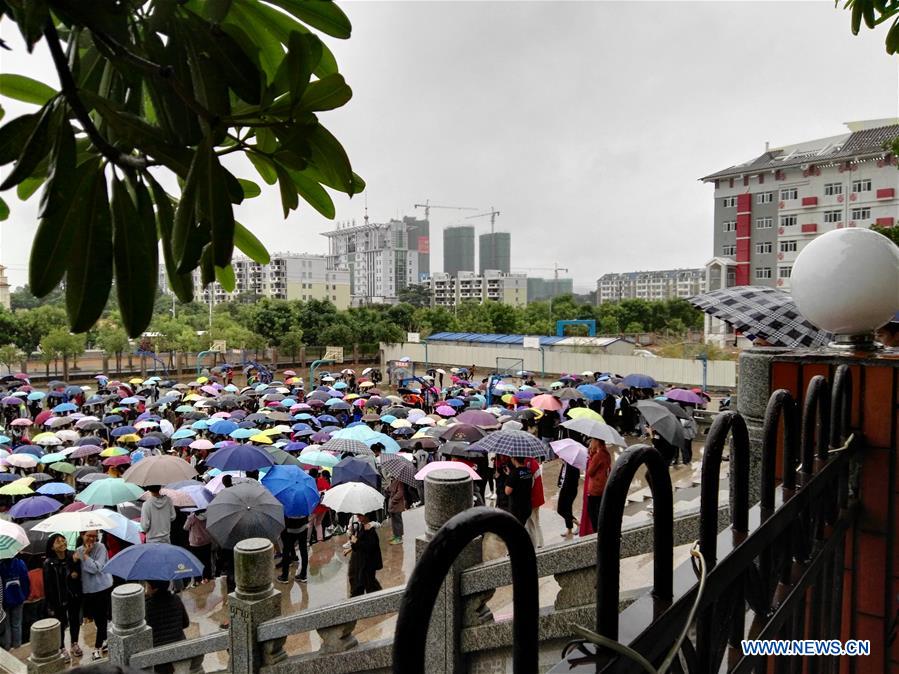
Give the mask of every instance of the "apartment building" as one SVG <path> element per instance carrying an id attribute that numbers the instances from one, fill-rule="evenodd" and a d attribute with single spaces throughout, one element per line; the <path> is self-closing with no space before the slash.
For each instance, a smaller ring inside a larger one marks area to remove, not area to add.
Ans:
<path id="1" fill-rule="evenodd" d="M 789 290 L 793 262 L 806 244 L 822 233 L 847 227 L 895 226 L 899 215 L 899 175 L 896 158 L 885 148 L 899 133 L 899 119 L 880 119 L 846 123 L 847 133 L 774 148 L 767 147 L 763 154 L 746 162 L 705 176 L 701 180 L 714 186 L 714 257 L 706 264 L 707 288 L 715 289 L 737 285 L 765 285 Z M 707 337 L 723 341 L 734 338 L 720 321 L 707 319 Z"/>
<path id="2" fill-rule="evenodd" d="M 678 269 L 652 271 L 642 271 L 605 274 L 597 280 L 596 304 L 620 301 L 626 299 L 641 299 L 655 301 L 679 298 L 685 299 L 705 291 L 706 271 L 704 268 Z"/>
<path id="3" fill-rule="evenodd" d="M 206 288 L 201 288 L 199 270 L 194 270 L 194 283 L 197 301 L 216 304 L 249 296 L 305 301 L 313 299 L 331 301 L 339 310 L 350 307 L 350 292 L 349 271 L 328 269 L 326 255 L 288 253 L 273 253 L 269 264 L 263 265 L 247 258 L 236 258 L 231 261 L 235 276 L 235 290 L 229 294 L 217 281 Z M 171 294 L 164 267 L 160 265 L 159 286 L 164 293 Z"/>
<path id="4" fill-rule="evenodd" d="M 486 270 L 483 274 L 467 271 L 461 271 L 456 275 L 444 273 L 435 273 L 423 281 L 423 285 L 430 290 L 432 306 L 453 307 L 466 302 L 477 302 L 494 301 L 515 306 L 525 306 L 527 302 L 527 276 L 523 274 L 506 274 L 498 270 Z"/>

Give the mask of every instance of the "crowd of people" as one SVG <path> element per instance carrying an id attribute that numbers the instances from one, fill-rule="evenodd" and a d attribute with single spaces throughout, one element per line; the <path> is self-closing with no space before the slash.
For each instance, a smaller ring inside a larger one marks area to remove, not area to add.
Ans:
<path id="1" fill-rule="evenodd" d="M 381 590 L 377 575 L 383 564 L 379 528 L 390 527 L 392 546 L 404 543 L 404 513 L 425 503 L 424 477 L 433 470 L 462 469 L 476 480 L 474 505 L 492 505 L 507 510 L 526 528 L 536 547 L 544 544 L 539 512 L 546 501 L 542 472 L 545 461 L 561 459 L 557 512 L 564 521 L 566 537 L 594 533 L 603 492 L 613 463 L 612 446 L 625 447 L 624 434 L 649 437 L 671 462 L 691 462 L 692 410 L 709 402 L 702 390 L 670 389 L 657 396 L 661 388 L 651 377 L 595 372 L 567 375 L 541 388 L 529 372 L 477 376 L 475 368 L 436 369 L 396 379 L 396 390 L 379 389 L 379 369 L 323 373 L 308 384 L 294 372 L 249 371 L 243 389 L 234 384 L 235 368 L 225 364 L 188 383 L 153 377 L 118 382 L 99 375 L 93 388 L 52 381 L 39 391 L 24 373 L 5 377 L 0 402 L 0 583 L 3 610 L 0 645 L 17 649 L 27 638 L 27 625 L 43 617 L 58 618 L 68 654 L 75 660 L 83 655 L 80 631 L 85 620 L 95 624 L 92 660 L 106 655 L 111 590 L 123 581 L 146 580 L 147 617 L 157 646 L 182 639 L 189 620 L 178 593 L 223 577 L 229 592 L 235 590 L 233 548 L 242 537 L 265 536 L 275 542 L 279 583 L 308 582 L 310 546 L 337 536 L 348 559 L 347 584 L 350 597 Z M 162 580 L 136 567 L 122 576 L 120 561 L 142 546 L 160 556 L 172 547 L 192 556 L 194 573 Z M 247 506 L 227 513 L 224 508 L 235 502 Z"/>

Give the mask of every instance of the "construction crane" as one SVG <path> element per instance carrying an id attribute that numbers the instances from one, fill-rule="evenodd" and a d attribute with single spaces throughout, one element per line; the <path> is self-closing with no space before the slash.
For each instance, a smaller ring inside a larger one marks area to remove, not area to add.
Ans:
<path id="1" fill-rule="evenodd" d="M 491 211 L 483 213 L 473 216 L 469 216 L 465 219 L 471 219 L 483 217 L 490 216 L 490 227 L 491 225 L 490 233 L 493 235 L 496 216 L 500 215 L 499 211 L 495 210 L 493 206 L 491 206 Z"/>
<path id="2" fill-rule="evenodd" d="M 429 200 L 425 200 L 425 204 L 415 204 L 413 208 L 423 208 L 425 211 L 425 219 L 429 221 L 429 213 L 432 208 L 440 209 L 463 210 L 480 210 L 475 207 L 463 207 L 439 205 L 431 205 Z"/>
<path id="3" fill-rule="evenodd" d="M 560 272 L 568 273 L 570 269 L 561 267 L 555 262 L 553 268 L 542 267 L 520 268 L 515 269 L 515 271 L 552 271 L 554 275 L 553 290 L 549 298 L 549 314 L 550 322 L 552 322 L 552 308 L 553 298 L 557 292 L 558 281 Z"/>

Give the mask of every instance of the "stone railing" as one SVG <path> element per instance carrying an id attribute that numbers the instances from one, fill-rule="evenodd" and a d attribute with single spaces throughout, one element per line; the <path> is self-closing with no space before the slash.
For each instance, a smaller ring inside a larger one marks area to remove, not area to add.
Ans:
<path id="1" fill-rule="evenodd" d="M 393 638 L 361 642 L 355 630 L 361 621 L 389 620 L 399 611 L 405 587 L 386 590 L 281 617 L 281 594 L 274 586 L 274 548 L 268 540 L 248 539 L 235 548 L 236 591 L 229 596 L 230 630 L 152 649 L 152 634 L 145 621 L 143 589 L 137 584 L 122 585 L 112 593 L 113 619 L 109 642 L 111 663 L 146 669 L 171 663 L 177 672 L 203 672 L 203 656 L 226 650 L 230 652 L 229 672 L 279 674 L 327 671 L 331 674 L 388 670 L 391 665 Z M 428 635 L 428 657 L 435 671 L 464 671 L 471 661 L 508 654 L 513 645 L 511 620 L 496 620 L 488 604 L 498 588 L 512 584 L 512 574 L 508 557 L 483 562 L 481 541 L 474 541 L 457 560 L 438 597 Z M 538 576 L 555 580 L 559 588 L 549 605 L 541 607 L 539 623 L 541 643 L 571 638 L 574 624 L 592 628 L 595 618 L 596 538 L 592 536 L 573 542 L 537 551 Z M 425 534 L 415 541 L 418 557 L 438 529 L 453 516 L 471 506 L 473 484 L 461 471 L 436 471 L 426 478 Z M 642 524 L 622 531 L 622 558 L 652 552 L 652 525 Z M 674 545 L 687 544 L 698 538 L 698 514 L 686 513 L 674 520 Z M 316 632 L 321 642 L 317 650 L 290 654 L 284 647 L 289 636 Z M 621 608 L 626 607 L 647 588 L 631 588 L 621 594 Z M 719 529 L 724 527 L 729 517 L 726 507 L 719 514 Z"/>

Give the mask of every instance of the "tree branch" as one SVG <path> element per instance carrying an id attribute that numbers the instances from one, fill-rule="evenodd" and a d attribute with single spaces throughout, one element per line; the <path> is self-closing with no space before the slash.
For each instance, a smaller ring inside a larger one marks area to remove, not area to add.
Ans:
<path id="1" fill-rule="evenodd" d="M 124 169 L 145 169 L 148 164 L 145 158 L 137 157 L 119 150 L 106 140 L 95 126 L 83 102 L 78 95 L 78 89 L 68 65 L 66 57 L 61 47 L 58 34 L 53 24 L 52 19 L 48 19 L 43 32 L 60 80 L 60 84 L 63 96 L 71 108 L 76 118 L 96 148 L 107 160 Z"/>

